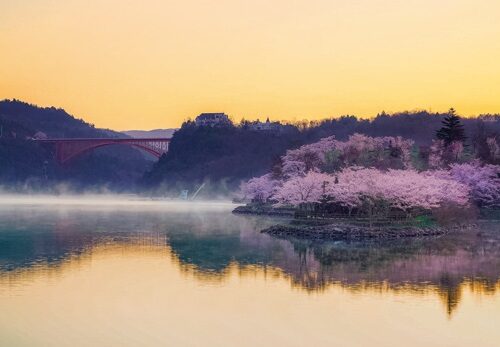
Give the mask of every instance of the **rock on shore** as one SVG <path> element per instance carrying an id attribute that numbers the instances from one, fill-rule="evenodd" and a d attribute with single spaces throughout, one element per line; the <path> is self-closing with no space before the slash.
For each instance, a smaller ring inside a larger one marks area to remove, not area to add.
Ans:
<path id="1" fill-rule="evenodd" d="M 234 209 L 232 213 L 243 214 L 248 214 L 263 215 L 276 216 L 293 217 L 296 209 L 284 207 L 273 207 L 272 205 L 252 204 L 246 204 L 248 205 L 239 206 Z"/>

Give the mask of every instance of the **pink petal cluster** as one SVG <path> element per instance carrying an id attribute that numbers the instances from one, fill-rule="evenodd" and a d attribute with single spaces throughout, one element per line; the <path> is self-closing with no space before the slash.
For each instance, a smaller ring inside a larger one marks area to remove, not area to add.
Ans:
<path id="1" fill-rule="evenodd" d="M 444 165 L 444 158 L 443 160 L 445 147 L 444 145 L 444 141 L 440 140 L 434 140 L 430 148 L 429 158 L 428 159 L 428 163 L 429 167 L 433 169 L 437 169 L 443 167 Z"/>
<path id="2" fill-rule="evenodd" d="M 361 165 L 365 164 L 376 167 L 385 160 L 389 152 L 396 152 L 404 168 L 411 168 L 411 149 L 413 145 L 413 141 L 397 137 L 371 137 L 360 134 L 352 134 L 346 142 L 336 140 L 334 136 L 326 137 L 315 143 L 303 146 L 297 149 L 288 151 L 282 158 L 283 165 L 282 172 L 286 178 L 301 176 L 312 170 L 320 170 L 327 164 L 333 161 L 337 161 L 339 167 L 347 167 L 353 165 Z"/>
<path id="3" fill-rule="evenodd" d="M 246 182 L 242 184 L 240 188 L 241 194 L 244 199 L 248 199 L 261 202 L 266 202 L 273 196 L 281 182 L 272 178 L 271 174 L 265 174 L 265 175 L 258 177 L 253 178 Z"/>
<path id="4" fill-rule="evenodd" d="M 448 165 L 461 161 L 464 153 L 464 146 L 461 141 L 457 141 L 453 142 L 446 147 L 443 140 L 434 140 L 430 148 L 429 156 L 428 160 L 429 168 L 433 169 L 437 169 L 445 167 Z"/>
<path id="5" fill-rule="evenodd" d="M 283 185 L 278 188 L 273 196 L 274 200 L 281 204 L 299 205 L 303 203 L 310 203 L 319 202 L 321 198 L 325 193 L 325 187 L 332 178 L 330 175 L 314 171 L 310 171 L 304 176 L 296 176 L 284 182 Z"/>
<path id="6" fill-rule="evenodd" d="M 327 198 L 340 205 L 351 209 L 357 207 L 368 201 L 374 202 L 382 200 L 386 201 L 391 207 L 405 211 L 418 208 L 431 210 L 440 206 L 444 203 L 448 202 L 463 206 L 468 205 L 469 195 L 469 188 L 464 184 L 435 175 L 408 170 L 394 170 L 384 171 L 371 168 L 349 167 L 333 175 L 311 171 L 303 177 L 295 177 L 285 182 L 282 186 L 278 188 L 273 198 L 282 204 L 298 205 L 302 203 L 310 203 L 319 202 L 323 198 Z"/>
<path id="7" fill-rule="evenodd" d="M 321 168 L 319 167 L 326 162 L 326 154 L 340 147 L 342 143 L 336 140 L 334 136 L 330 136 L 322 139 L 318 142 L 302 146 L 300 148 L 293 150 L 288 150 L 282 158 L 283 166 L 282 170 L 285 177 L 287 178 L 305 175 L 308 171 Z"/>
<path id="8" fill-rule="evenodd" d="M 477 161 L 471 163 L 457 164 L 452 165 L 449 171 L 452 179 L 466 185 L 470 188 L 472 198 L 478 205 L 486 207 L 496 207 L 500 206 L 500 166 L 496 165 L 482 165 Z"/>
<path id="9" fill-rule="evenodd" d="M 487 138 L 487 143 L 491 158 L 494 160 L 496 160 L 500 159 L 500 147 L 495 137 L 489 137 L 491 138 Z"/>

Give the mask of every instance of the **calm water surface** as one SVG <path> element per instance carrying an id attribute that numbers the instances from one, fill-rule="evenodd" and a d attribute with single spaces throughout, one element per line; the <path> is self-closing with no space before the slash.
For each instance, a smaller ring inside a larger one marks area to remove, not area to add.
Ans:
<path id="1" fill-rule="evenodd" d="M 408 240 L 381 245 L 374 243 L 320 243 L 272 238 L 257 231 L 277 220 L 230 214 L 233 205 L 218 203 L 197 204 L 105 199 L 26 200 L 9 198 L 0 200 L 0 346 L 440 346 L 500 346 L 500 225 L 494 222 L 481 222 L 480 232 L 457 234 L 426 240 Z"/>

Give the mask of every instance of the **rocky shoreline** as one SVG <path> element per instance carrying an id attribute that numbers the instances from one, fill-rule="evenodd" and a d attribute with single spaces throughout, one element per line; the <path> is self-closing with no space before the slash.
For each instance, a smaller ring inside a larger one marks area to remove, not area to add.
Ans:
<path id="1" fill-rule="evenodd" d="M 231 212 L 238 214 L 244 214 L 263 215 L 274 216 L 293 217 L 295 213 L 295 209 L 287 207 L 275 207 L 271 205 L 253 204 L 248 204 L 246 205 L 238 206 Z"/>
<path id="2" fill-rule="evenodd" d="M 275 225 L 260 231 L 273 236 L 282 237 L 291 237 L 315 240 L 353 241 L 372 240 L 385 240 L 405 238 L 413 238 L 439 236 L 447 233 L 454 229 L 435 226 L 431 227 L 409 227 L 405 228 L 383 227 L 376 227 L 372 228 L 342 224 L 325 224 L 327 225 L 307 226 L 285 225 Z"/>
<path id="3" fill-rule="evenodd" d="M 428 226 L 375 226 L 371 227 L 349 224 L 349 221 L 345 219 L 336 221 L 323 219 L 313 220 L 292 219 L 288 224 L 282 224 L 274 225 L 260 231 L 276 237 L 287 238 L 291 237 L 310 240 L 341 241 L 387 240 L 413 238 L 436 237 L 461 229 L 471 229 L 476 226 L 473 224 L 466 226 L 440 226 L 436 225 Z M 276 216 L 294 218 L 295 212 L 294 208 L 284 207 L 275 207 L 271 205 L 251 204 L 236 207 L 232 213 L 257 215 Z"/>

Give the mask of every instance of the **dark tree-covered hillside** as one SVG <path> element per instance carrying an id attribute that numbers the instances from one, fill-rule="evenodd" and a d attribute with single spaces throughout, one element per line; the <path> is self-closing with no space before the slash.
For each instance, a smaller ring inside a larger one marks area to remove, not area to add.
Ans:
<path id="1" fill-rule="evenodd" d="M 123 137 L 123 135 L 106 129 L 97 129 L 92 125 L 80 119 L 75 118 L 62 109 L 53 107 L 40 107 L 16 100 L 4 100 L 0 102 L 0 118 L 4 124 L 16 124 L 23 127 L 33 134 L 38 131 L 43 131 L 49 138 L 65 138 L 88 137 L 92 138 L 101 137 Z"/>
<path id="2" fill-rule="evenodd" d="M 192 122 L 187 122 L 174 135 L 169 147 L 169 152 L 159 160 L 152 170 L 145 175 L 143 182 L 146 187 L 155 187 L 161 183 L 165 183 L 171 188 L 184 189 L 192 189 L 207 180 L 213 183 L 221 184 L 230 189 L 236 186 L 241 178 L 263 174 L 272 164 L 276 160 L 289 148 L 294 148 L 301 144 L 301 134 L 296 128 L 290 127 L 282 134 L 252 131 L 233 126 L 215 127 L 198 127 Z"/>
<path id="3" fill-rule="evenodd" d="M 48 189 L 62 182 L 66 183 L 74 189 L 82 189 L 104 187 L 117 190 L 128 189 L 133 186 L 143 173 L 151 165 L 138 150 L 125 146 L 113 146 L 101 148 L 78 157 L 66 165 L 60 165 L 54 161 L 53 148 L 49 145 L 40 145 L 30 139 L 38 132 L 43 132 L 50 138 L 64 138 L 87 137 L 91 138 L 106 137 L 125 137 L 123 134 L 104 129 L 98 129 L 82 120 L 76 119 L 61 109 L 40 107 L 15 100 L 0 101 L 0 185 L 5 189 Z"/>

